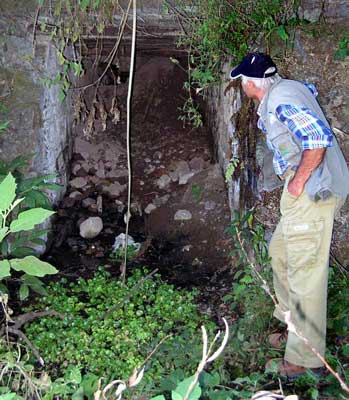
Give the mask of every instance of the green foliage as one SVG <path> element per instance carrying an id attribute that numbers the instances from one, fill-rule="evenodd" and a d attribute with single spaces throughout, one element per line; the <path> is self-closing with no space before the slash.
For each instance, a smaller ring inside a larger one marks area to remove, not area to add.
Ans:
<path id="1" fill-rule="evenodd" d="M 99 378 L 92 374 L 87 374 L 83 375 L 80 369 L 73 365 L 69 365 L 65 370 L 64 375 L 54 380 L 44 371 L 37 371 L 29 356 L 31 351 L 23 345 L 5 342 L 2 338 L 0 342 L 0 399 L 43 400 L 64 399 L 75 400 L 82 399 L 84 395 L 89 399 L 93 400 L 93 393 L 96 391 Z"/>
<path id="2" fill-rule="evenodd" d="M 11 245 L 10 235 L 23 233 L 21 232 L 31 230 L 38 224 L 43 222 L 55 212 L 39 208 L 34 208 L 26 211 L 18 212 L 19 207 L 25 198 L 16 198 L 17 185 L 15 179 L 10 172 L 0 183 L 0 243 L 3 256 L 0 256 L 0 282 L 4 279 L 11 277 L 12 270 L 26 273 L 21 277 L 22 283 L 19 292 L 20 299 L 22 300 L 28 297 L 30 288 L 41 293 L 45 292 L 41 281 L 35 277 L 42 277 L 48 274 L 54 274 L 58 271 L 47 262 L 43 262 L 33 255 L 26 256 L 23 258 L 4 258 L 10 253 L 9 248 Z M 2 284 L 0 291 L 6 291 L 6 287 Z"/>
<path id="3" fill-rule="evenodd" d="M 191 187 L 191 191 L 193 199 L 197 202 L 199 202 L 201 199 L 204 192 L 204 187 L 197 185 L 192 185 Z"/>
<path id="4" fill-rule="evenodd" d="M 52 214 L 50 202 L 46 191 L 58 191 L 62 187 L 52 182 L 56 175 L 54 174 L 45 175 L 33 178 L 26 178 L 22 171 L 28 166 L 28 162 L 34 155 L 19 156 L 9 163 L 0 160 L 0 181 L 2 186 L 0 200 L 0 207 L 5 208 L 8 200 L 14 196 L 14 192 L 18 200 L 9 214 L 7 219 L 10 224 L 11 235 L 6 232 L 0 230 L 0 244 L 2 240 L 0 252 L 4 257 L 23 257 L 36 254 L 35 247 L 46 245 L 42 238 L 47 234 L 47 229 L 32 231 L 34 226 L 42 222 Z M 27 229 L 23 226 L 23 222 L 29 228 Z M 12 185 L 15 178 L 16 186 Z M 12 178 L 8 175 L 11 174 Z"/>
<path id="5" fill-rule="evenodd" d="M 234 249 L 231 253 L 238 269 L 234 274 L 234 282 L 232 286 L 232 293 L 225 296 L 223 300 L 229 304 L 233 312 L 239 317 L 237 323 L 232 326 L 232 338 L 227 350 L 230 354 L 230 364 L 234 365 L 234 373 L 237 378 L 240 374 L 252 364 L 260 367 L 264 365 L 266 350 L 265 337 L 271 323 L 272 311 L 272 302 L 262 288 L 262 284 L 249 264 L 252 259 L 259 272 L 267 282 L 271 282 L 271 275 L 270 260 L 268 253 L 267 244 L 264 237 L 265 232 L 262 224 L 254 222 L 253 211 L 249 210 L 245 213 L 234 212 L 231 225 L 228 230 L 233 240 Z"/>
<path id="6" fill-rule="evenodd" d="M 334 58 L 337 60 L 344 61 L 347 56 L 349 56 L 349 50 L 348 43 L 349 45 L 349 40 L 348 38 L 344 38 L 339 41 L 337 49 L 335 53 Z"/>
<path id="7" fill-rule="evenodd" d="M 237 157 L 233 157 L 230 161 L 226 168 L 225 175 L 225 180 L 226 182 L 230 182 L 237 167 L 239 163 L 239 159 Z"/>
<path id="8" fill-rule="evenodd" d="M 93 278 L 87 280 L 80 278 L 78 282 L 67 285 L 64 280 L 50 285 L 47 296 L 39 299 L 35 307 L 41 309 L 46 308 L 54 310 L 64 315 L 64 320 L 53 317 L 41 319 L 26 326 L 26 333 L 39 350 L 53 374 L 68 364 L 73 364 L 87 372 L 108 378 L 128 378 L 135 367 L 140 365 L 157 342 L 169 334 L 180 335 L 175 339 L 168 339 L 151 362 L 151 367 L 147 375 L 147 379 L 154 378 L 169 364 L 172 357 L 176 357 L 183 347 L 187 347 L 180 367 L 187 371 L 193 367 L 192 362 L 186 355 L 198 341 L 195 337 L 201 319 L 193 302 L 195 293 L 181 292 L 170 285 L 162 282 L 158 276 L 153 280 L 148 279 L 130 296 L 130 291 L 145 274 L 138 269 L 127 281 L 125 286 L 120 280 L 110 278 L 109 274 L 102 269 Z M 165 353 L 170 346 L 170 354 Z"/>
<path id="9" fill-rule="evenodd" d="M 116 262 L 124 261 L 125 255 L 125 248 L 121 246 L 120 247 L 111 253 L 109 257 L 113 260 L 118 261 Z M 127 261 L 129 261 L 136 257 L 137 254 L 139 250 L 139 246 L 131 244 L 127 246 Z"/>
<path id="10" fill-rule="evenodd" d="M 190 96 L 185 102 L 183 106 L 180 110 L 183 113 L 179 116 L 179 120 L 183 121 L 183 124 L 188 123 L 192 125 L 196 128 L 203 126 L 203 118 L 200 112 L 198 107 L 195 103 L 192 97 Z"/>
<path id="11" fill-rule="evenodd" d="M 10 125 L 10 122 L 7 118 L 8 111 L 6 107 L 0 101 L 0 135 L 7 130 Z"/>
<path id="12" fill-rule="evenodd" d="M 183 114 L 188 113 L 188 118 L 181 116 L 185 120 L 195 124 L 200 120 L 197 115 L 198 110 L 192 99 L 192 90 L 201 91 L 219 80 L 222 65 L 229 56 L 234 64 L 242 59 L 251 48 L 255 46 L 257 39 L 260 44 L 265 43 L 268 49 L 271 35 L 274 33 L 286 42 L 289 38 L 287 27 L 297 25 L 298 19 L 294 16 L 295 0 L 258 0 L 250 1 L 238 0 L 234 1 L 220 0 L 181 0 L 176 2 L 176 7 L 174 11 L 183 24 L 183 33 L 178 42 L 178 46 L 184 46 L 188 51 L 188 81 L 185 85 L 189 98 L 183 109 Z"/>
<path id="13" fill-rule="evenodd" d="M 328 320 L 327 324 L 328 328 L 328 334 L 336 338 L 346 336 L 349 330 L 349 316 L 348 312 L 349 306 L 349 274 L 340 273 L 336 268 L 332 267 L 329 270 L 328 308 Z"/>
<path id="14" fill-rule="evenodd" d="M 42 32 L 48 34 L 55 45 L 57 58 L 62 70 L 54 77 L 46 77 L 40 80 L 42 84 L 49 87 L 56 84 L 58 88 L 58 98 L 60 102 L 64 101 L 73 82 L 78 78 L 83 77 L 84 71 L 81 52 L 73 51 L 73 56 L 68 56 L 67 47 L 71 45 L 81 48 L 84 42 L 84 36 L 89 33 L 96 32 L 97 35 L 102 35 L 107 27 L 115 24 L 115 16 L 119 15 L 123 16 L 127 15 L 124 8 L 124 3 L 120 5 L 118 0 L 81 0 L 77 1 L 67 0 L 57 0 L 52 7 L 52 0 L 38 0 L 39 13 L 38 26 Z M 47 23 L 48 17 L 51 23 Z"/>

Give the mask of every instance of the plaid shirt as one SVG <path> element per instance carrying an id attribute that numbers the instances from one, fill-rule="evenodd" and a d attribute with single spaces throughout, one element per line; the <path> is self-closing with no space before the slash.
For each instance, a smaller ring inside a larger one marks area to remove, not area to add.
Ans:
<path id="1" fill-rule="evenodd" d="M 281 104 L 276 109 L 276 117 L 294 134 L 300 139 L 303 150 L 308 150 L 332 146 L 333 134 L 329 128 L 310 110 L 305 107 L 299 107 L 291 105 Z M 276 147 L 267 139 L 267 145 L 274 153 L 273 164 L 276 174 L 281 175 L 286 171 L 289 166 L 289 164 L 282 156 Z M 315 97 L 319 94 L 318 93 L 314 85 L 309 83 L 304 83 Z M 258 121 L 258 128 L 266 133 L 265 127 L 260 117 Z"/>

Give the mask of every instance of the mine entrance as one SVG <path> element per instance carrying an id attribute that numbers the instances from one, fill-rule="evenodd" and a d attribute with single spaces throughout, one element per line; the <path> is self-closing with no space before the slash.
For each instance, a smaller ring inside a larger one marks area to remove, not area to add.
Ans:
<path id="1" fill-rule="evenodd" d="M 226 269 L 229 250 L 227 237 L 224 232 L 229 223 L 230 218 L 224 181 L 221 170 L 214 160 L 210 132 L 205 128 L 196 128 L 183 124 L 179 117 L 187 95 L 183 88 L 186 78 L 186 54 L 176 49 L 173 43 L 163 42 L 153 45 L 150 37 L 138 47 L 133 92 L 131 147 L 132 163 L 132 196 L 130 234 L 140 248 L 134 263 L 158 268 L 170 280 L 180 285 L 203 283 L 218 272 Z M 113 246 L 116 237 L 125 232 L 125 220 L 127 197 L 126 103 L 129 74 L 129 46 L 124 48 L 123 55 L 115 59 L 111 67 L 104 73 L 107 61 L 102 54 L 108 54 L 108 42 L 100 48 L 93 42 L 88 47 L 85 65 L 86 72 L 83 84 L 96 81 L 102 75 L 98 85 L 87 87 L 74 98 L 74 110 L 76 119 L 70 181 L 67 192 L 59 207 L 48 259 L 71 276 L 91 275 L 100 264 L 114 267 Z"/>

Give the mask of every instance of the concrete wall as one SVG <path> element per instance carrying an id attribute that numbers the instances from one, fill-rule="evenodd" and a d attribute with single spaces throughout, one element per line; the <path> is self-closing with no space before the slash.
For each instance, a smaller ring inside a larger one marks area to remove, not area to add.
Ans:
<path id="1" fill-rule="evenodd" d="M 54 78 L 60 69 L 55 50 L 47 37 L 37 36 L 34 52 L 30 19 L 26 17 L 36 9 L 36 2 L 9 2 L 9 5 L 6 1 L 1 3 L 0 32 L 0 101 L 8 109 L 9 113 L 1 118 L 11 121 L 7 131 L 0 136 L 0 158 L 6 161 L 10 161 L 18 156 L 32 153 L 33 157 L 28 172 L 32 176 L 39 174 L 58 173 L 57 183 L 66 184 L 68 160 L 70 152 L 70 136 L 71 116 L 69 100 L 62 103 L 58 100 L 58 86 L 45 87 L 41 80 L 45 78 Z M 52 193 L 53 200 L 59 198 L 59 193 Z"/>

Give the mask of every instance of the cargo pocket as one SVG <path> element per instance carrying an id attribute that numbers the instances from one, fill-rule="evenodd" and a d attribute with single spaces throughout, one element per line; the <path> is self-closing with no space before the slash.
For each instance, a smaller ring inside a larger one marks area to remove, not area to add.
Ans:
<path id="1" fill-rule="evenodd" d="M 305 222 L 300 220 L 292 222 L 285 223 L 283 227 L 283 234 L 286 242 L 287 258 L 290 268 L 294 270 L 300 268 L 311 268 L 316 266 L 318 252 L 320 248 L 322 233 L 324 229 L 324 220 L 321 219 L 317 221 Z"/>
<path id="2" fill-rule="evenodd" d="M 282 133 L 281 133 L 274 137 L 269 139 L 274 147 L 277 148 L 283 159 L 289 161 L 299 157 L 301 151 L 299 147 L 295 142 L 288 132 L 287 131 Z"/>

